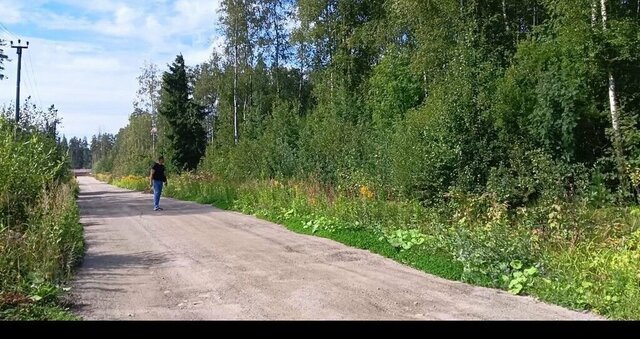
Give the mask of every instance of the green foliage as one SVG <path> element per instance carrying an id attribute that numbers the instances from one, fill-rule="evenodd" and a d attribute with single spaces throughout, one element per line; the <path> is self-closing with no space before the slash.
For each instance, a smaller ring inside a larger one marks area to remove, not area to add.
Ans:
<path id="1" fill-rule="evenodd" d="M 36 202 L 42 192 L 42 188 L 56 181 L 66 179 L 70 176 L 65 158 L 53 139 L 39 132 L 31 133 L 15 133 L 15 126 L 0 117 L 0 170 L 3 174 L 0 178 L 0 213 L 2 221 L 13 227 L 21 228 L 28 214 L 28 208 Z"/>
<path id="2" fill-rule="evenodd" d="M 523 268 L 522 262 L 518 260 L 514 260 L 508 265 L 511 270 L 510 275 L 503 275 L 502 280 L 506 283 L 508 283 L 508 291 L 513 294 L 520 294 L 523 290 L 531 288 L 533 285 L 533 279 L 538 272 L 538 269 L 535 267 Z"/>
<path id="3" fill-rule="evenodd" d="M 539 261 L 539 254 L 535 250 L 537 245 L 529 230 L 525 227 L 518 227 L 508 214 L 506 205 L 498 203 L 490 196 L 484 195 L 479 197 L 454 194 L 449 207 L 454 213 L 446 225 L 441 242 L 447 246 L 451 252 L 456 254 L 456 259 L 464 265 L 463 280 L 474 283 L 490 286 L 501 286 L 501 279 L 504 274 L 509 274 L 511 269 L 508 264 L 516 259 L 527 265 L 531 265 Z"/>
<path id="4" fill-rule="evenodd" d="M 142 175 L 148 175 L 151 166 L 153 162 L 152 151 L 152 140 L 149 132 L 151 128 L 151 117 L 149 114 L 131 115 L 128 127 L 120 130 L 116 137 L 113 153 L 113 173 L 120 176 L 129 174 Z"/>
<path id="5" fill-rule="evenodd" d="M 392 155 L 393 176 L 394 186 L 407 196 L 416 196 L 424 200 L 436 199 L 438 195 L 446 191 L 455 179 L 454 162 L 457 152 L 457 148 L 450 136 L 445 130 L 447 116 L 427 109 L 410 112 L 406 120 L 395 135 L 393 145 L 391 149 Z"/>
<path id="6" fill-rule="evenodd" d="M 516 146 L 509 154 L 508 165 L 502 165 L 491 170 L 486 190 L 495 194 L 498 200 L 507 204 L 511 210 L 522 206 L 529 206 L 538 202 L 550 203 L 568 198 L 573 199 L 587 192 L 588 180 L 584 167 L 580 165 L 569 165 L 560 161 L 554 161 L 550 155 L 541 150 L 524 151 Z"/>
<path id="7" fill-rule="evenodd" d="M 0 80 L 3 80 L 5 77 L 4 72 L 3 72 L 5 68 L 4 67 L 4 63 L 8 58 L 4 51 L 3 46 L 6 46 L 6 42 L 4 40 L 0 39 Z"/>
<path id="8" fill-rule="evenodd" d="M 75 137 L 69 140 L 68 147 L 68 155 L 70 158 L 70 162 L 71 168 L 76 169 L 82 169 L 91 168 L 93 159 L 92 161 L 91 151 L 86 137 L 82 139 Z"/>
<path id="9" fill-rule="evenodd" d="M 426 240 L 426 236 L 416 229 L 405 230 L 401 229 L 398 229 L 391 232 L 384 232 L 384 236 L 379 238 L 382 240 L 386 239 L 393 247 L 398 248 L 402 250 L 409 250 L 414 246 L 418 246 L 423 244 Z"/>
<path id="10" fill-rule="evenodd" d="M 99 133 L 98 136 L 94 135 L 91 140 L 90 149 L 92 160 L 92 168 L 95 173 L 105 173 L 113 171 L 113 161 L 114 156 L 113 149 L 115 145 L 115 135 L 104 133 Z"/>
<path id="11" fill-rule="evenodd" d="M 49 106 L 46 110 L 34 103 L 32 98 L 29 96 L 21 103 L 19 129 L 23 132 L 38 132 L 46 135 L 52 138 L 57 138 L 57 128 L 61 120 L 58 116 L 58 111 L 54 105 Z M 15 102 L 7 106 L 0 107 L 0 116 L 8 121 L 13 121 L 15 118 Z"/>
<path id="12" fill-rule="evenodd" d="M 83 229 L 79 222 L 79 212 L 76 204 L 77 184 L 70 180 L 68 165 L 64 156 L 53 138 L 40 132 L 15 132 L 13 126 L 0 118 L 0 167 L 4 174 L 0 180 L 0 273 L 0 319 L 71 319 L 70 314 L 58 306 L 63 283 L 69 278 L 72 269 L 84 253 Z"/>
<path id="13" fill-rule="evenodd" d="M 266 174 L 270 178 L 287 178 L 292 176 L 296 173 L 298 160 L 297 147 L 299 140 L 299 131 L 300 121 L 296 114 L 297 108 L 293 105 L 289 105 L 282 103 L 277 103 L 274 109 L 272 118 L 267 122 L 265 133 L 258 142 L 263 148 L 262 156 L 264 156 L 267 168 Z"/>
<path id="14" fill-rule="evenodd" d="M 607 142 L 604 132 L 608 123 L 607 116 L 601 113 L 597 98 L 603 94 L 600 79 L 606 79 L 606 75 L 596 71 L 590 26 L 586 23 L 572 23 L 570 31 L 561 26 L 556 38 L 526 41 L 520 44 L 512 65 L 499 85 L 495 106 L 497 127 L 504 142 L 527 143 L 533 147 L 542 149 L 555 157 L 591 164 L 604 153 L 597 153 L 606 146 Z"/>
<path id="15" fill-rule="evenodd" d="M 301 172 L 318 178 L 324 182 L 336 183 L 340 172 L 344 172 L 353 167 L 358 150 L 355 144 L 359 137 L 356 133 L 356 127 L 338 116 L 334 111 L 318 111 L 309 116 L 306 120 L 300 132 L 300 139 L 299 152 Z"/>
<path id="16" fill-rule="evenodd" d="M 131 190 L 146 191 L 150 192 L 151 187 L 149 177 L 146 177 L 129 175 L 124 177 L 113 179 L 109 182 L 114 185 Z"/>
<path id="17" fill-rule="evenodd" d="M 7 320 L 12 320 L 23 321 L 27 320 L 46 321 L 58 320 L 65 321 L 77 321 L 82 319 L 69 311 L 68 307 L 62 307 L 55 303 L 51 303 L 47 304 L 25 304 L 3 310 L 0 310 L 0 319 Z"/>
<path id="18" fill-rule="evenodd" d="M 2 256 L 0 263 L 1 278 L 0 283 L 0 290 L 4 293 L 24 293 L 30 296 L 33 302 L 51 303 L 57 295 L 59 283 L 63 282 L 70 276 L 72 269 L 84 253 L 83 227 L 79 224 L 79 214 L 75 201 L 75 195 L 72 185 L 55 185 L 44 191 L 39 199 L 29 209 L 29 214 L 24 224 L 26 229 L 19 231 L 12 228 L 10 224 L 0 223 L 0 236 Z"/>
<path id="19" fill-rule="evenodd" d="M 367 103 L 372 115 L 374 125 L 380 130 L 388 129 L 401 120 L 410 108 L 415 108 L 421 101 L 423 94 L 420 78 L 415 73 L 411 72 L 410 66 L 409 51 L 405 49 L 404 50 L 391 46 L 379 64 L 375 67 L 369 80 L 369 86 Z"/>
<path id="20" fill-rule="evenodd" d="M 173 64 L 169 68 L 169 72 L 164 72 L 159 113 L 166 120 L 168 128 L 166 133 L 172 153 L 171 161 L 177 170 L 194 170 L 204 154 L 206 143 L 206 132 L 203 125 L 205 114 L 203 108 L 192 100 L 192 89 L 188 78 L 183 56 L 179 54 Z"/>
<path id="21" fill-rule="evenodd" d="M 322 216 L 318 217 L 311 216 L 311 220 L 307 221 L 303 224 L 303 228 L 311 230 L 311 233 L 316 233 L 319 229 L 324 230 L 331 232 L 335 231 L 339 226 L 339 221 Z"/>

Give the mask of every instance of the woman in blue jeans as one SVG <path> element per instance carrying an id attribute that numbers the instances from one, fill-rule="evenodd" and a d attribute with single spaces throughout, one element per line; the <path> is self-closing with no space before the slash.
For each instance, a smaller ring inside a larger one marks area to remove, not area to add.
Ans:
<path id="1" fill-rule="evenodd" d="M 161 193 L 162 193 L 163 185 L 167 185 L 167 180 L 165 172 L 164 157 L 160 156 L 157 161 L 152 167 L 150 173 L 150 177 L 151 185 L 153 189 L 154 193 L 154 211 L 159 211 L 163 210 L 159 205 Z"/>

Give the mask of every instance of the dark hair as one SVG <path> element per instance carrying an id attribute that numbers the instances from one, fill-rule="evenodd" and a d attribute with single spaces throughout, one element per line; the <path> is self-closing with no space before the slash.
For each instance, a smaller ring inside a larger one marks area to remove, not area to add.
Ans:
<path id="1" fill-rule="evenodd" d="M 164 157 L 162 156 L 161 155 L 158 159 L 158 161 L 164 161 Z"/>

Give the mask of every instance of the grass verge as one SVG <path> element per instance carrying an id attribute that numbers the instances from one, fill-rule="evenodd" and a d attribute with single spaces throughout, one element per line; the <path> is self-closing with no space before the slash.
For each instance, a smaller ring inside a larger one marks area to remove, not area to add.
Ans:
<path id="1" fill-rule="evenodd" d="M 62 296 L 68 289 L 65 285 L 72 276 L 73 269 L 81 259 L 84 251 L 83 229 L 79 222 L 79 211 L 76 203 L 77 185 L 74 181 L 67 184 L 55 184 L 43 191 L 35 204 L 29 208 L 26 221 L 20 225 L 10 227 L 0 222 L 0 319 L 11 320 L 77 320 L 62 300 Z"/>

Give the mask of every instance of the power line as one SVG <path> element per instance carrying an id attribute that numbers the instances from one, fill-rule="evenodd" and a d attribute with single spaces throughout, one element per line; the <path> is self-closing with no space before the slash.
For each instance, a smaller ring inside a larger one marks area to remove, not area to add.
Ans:
<path id="1" fill-rule="evenodd" d="M 40 101 L 36 93 L 34 84 L 33 79 L 33 75 L 30 71 L 29 67 L 25 67 L 25 71 L 24 73 L 26 77 L 26 83 L 25 83 L 29 92 L 29 96 L 35 100 L 36 102 Z"/>
<path id="2" fill-rule="evenodd" d="M 35 91 L 38 103 L 39 103 L 41 108 L 45 110 L 45 108 L 42 103 L 42 98 L 38 83 L 37 78 L 35 75 L 34 69 L 32 61 L 31 54 L 27 54 L 27 58 L 29 65 L 28 70 L 31 74 L 32 79 L 34 83 Z"/>
<path id="3" fill-rule="evenodd" d="M 7 29 L 3 27 L 5 26 L 0 26 L 1 30 L 0 29 L 0 33 L 3 32 L 4 32 L 9 39 L 13 39 L 13 34 L 7 30 Z"/>
<path id="4" fill-rule="evenodd" d="M 15 104 L 16 110 L 16 123 L 18 123 L 20 119 L 20 87 L 21 73 L 22 59 L 23 49 L 28 49 L 29 43 L 27 40 L 26 46 L 21 45 L 21 40 L 9 30 L 5 25 L 0 22 L 0 28 L 9 35 L 10 39 L 16 39 L 18 43 L 16 46 L 11 40 L 11 48 L 15 48 L 18 55 L 17 83 L 16 88 L 16 100 Z M 25 73 L 26 79 L 27 77 L 26 86 L 30 89 L 31 95 L 36 97 L 36 99 L 40 104 L 42 109 L 42 103 L 40 100 L 39 93 L 36 95 L 35 86 L 32 84 L 36 81 L 31 79 L 36 77 L 33 75 L 32 66 L 31 67 L 27 67 L 27 71 Z M 29 56 L 29 60 L 31 60 L 30 55 Z"/>
<path id="5" fill-rule="evenodd" d="M 0 22 L 0 28 L 4 31 L 9 35 L 10 39 L 17 39 L 18 37 L 12 33 Z"/>
<path id="6" fill-rule="evenodd" d="M 35 93 L 34 93 L 32 81 L 27 67 L 24 67 L 25 70 L 23 74 L 24 74 L 26 81 L 25 80 L 25 85 L 27 89 L 29 95 L 27 96 L 32 97 L 35 99 Z"/>
<path id="7" fill-rule="evenodd" d="M 44 109 L 36 76 L 35 75 L 31 56 L 27 53 L 28 59 L 29 67 L 26 68 L 25 74 L 27 78 L 27 82 L 26 84 L 30 89 L 31 95 L 39 104 L 41 109 Z M 5 25 L 0 22 L 0 29 L 6 33 L 9 37 L 11 39 L 19 40 L 17 36 L 10 31 Z M 17 106 L 20 103 L 16 103 Z"/>

